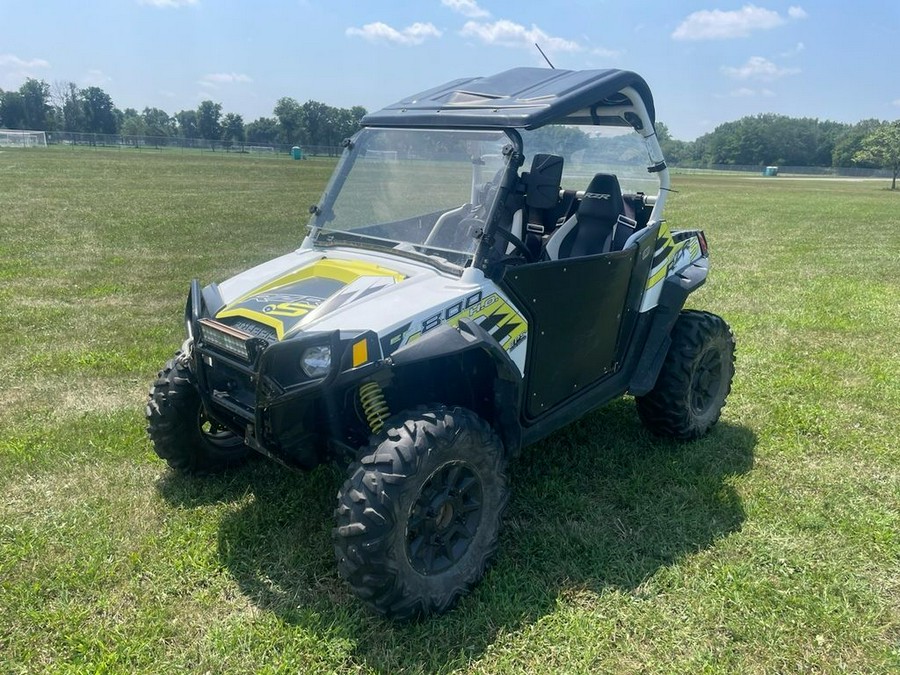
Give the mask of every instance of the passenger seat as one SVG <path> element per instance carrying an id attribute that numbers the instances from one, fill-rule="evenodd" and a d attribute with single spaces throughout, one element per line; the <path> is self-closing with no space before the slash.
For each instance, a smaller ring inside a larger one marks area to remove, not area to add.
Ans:
<path id="1" fill-rule="evenodd" d="M 617 177 L 612 174 L 597 173 L 586 190 L 576 213 L 553 232 L 545 246 L 545 257 L 552 260 L 594 255 L 607 252 L 614 249 L 615 244 L 621 245 L 636 227 L 636 222 L 626 215 L 626 209 Z M 622 229 L 627 227 L 631 232 Z M 616 236 L 618 228 L 620 236 Z"/>

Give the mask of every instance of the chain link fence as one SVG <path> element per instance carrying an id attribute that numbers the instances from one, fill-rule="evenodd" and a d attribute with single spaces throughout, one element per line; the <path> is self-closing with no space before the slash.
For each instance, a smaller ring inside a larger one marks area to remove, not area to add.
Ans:
<path id="1" fill-rule="evenodd" d="M 892 171 L 885 169 L 879 169 L 852 167 L 779 166 L 775 167 L 770 167 L 751 165 L 732 165 L 718 164 L 705 167 L 683 167 L 676 165 L 670 165 L 671 171 L 679 173 L 716 173 L 720 172 L 739 173 L 747 173 L 761 175 L 766 175 L 766 168 L 777 168 L 776 176 L 791 175 L 833 177 L 870 178 L 892 178 Z"/>
<path id="2" fill-rule="evenodd" d="M 172 151 L 210 153 L 215 152 L 277 157 L 292 156 L 292 145 L 249 142 L 212 141 L 193 138 L 98 134 L 54 131 L 46 134 L 47 145 L 126 149 L 145 151 Z M 777 166 L 777 175 L 865 178 L 892 178 L 892 171 L 884 169 L 849 167 Z M 767 167 L 751 165 L 731 165 L 719 164 L 705 167 L 669 166 L 675 173 L 704 173 L 717 172 L 740 173 L 763 175 Z M 338 145 L 302 145 L 301 150 L 303 157 L 337 157 L 342 153 L 342 147 Z"/>
<path id="3" fill-rule="evenodd" d="M 254 142 L 213 141 L 193 138 L 98 134 L 54 131 L 46 134 L 47 145 L 126 149 L 145 151 L 153 151 L 172 150 L 186 152 L 216 152 L 276 156 L 291 156 L 293 146 L 288 144 L 270 144 Z M 312 156 L 335 157 L 341 154 L 342 146 L 305 145 L 301 146 L 303 156 Z"/>

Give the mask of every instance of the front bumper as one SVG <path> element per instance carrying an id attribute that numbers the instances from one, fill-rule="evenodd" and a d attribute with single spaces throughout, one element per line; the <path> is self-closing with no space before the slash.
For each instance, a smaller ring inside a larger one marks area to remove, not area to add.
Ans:
<path id="1" fill-rule="evenodd" d="M 353 447 L 359 435 L 368 433 L 359 419 L 349 419 L 340 412 L 346 409 L 346 398 L 360 382 L 385 367 L 376 334 L 371 331 L 335 331 L 306 333 L 281 342 L 268 341 L 203 317 L 203 308 L 198 301 L 199 285 L 195 283 L 188 302 L 186 316 L 191 362 L 201 400 L 208 415 L 241 436 L 249 447 L 287 465 L 308 468 L 322 461 L 328 449 Z M 311 378 L 300 367 L 301 355 L 311 347 L 325 345 L 331 349 L 331 367 L 325 377 Z M 360 364 L 359 354 L 364 352 L 367 358 Z"/>

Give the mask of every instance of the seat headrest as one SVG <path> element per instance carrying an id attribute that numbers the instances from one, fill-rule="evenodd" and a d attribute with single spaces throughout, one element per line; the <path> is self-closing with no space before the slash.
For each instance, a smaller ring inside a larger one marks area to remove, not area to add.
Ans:
<path id="1" fill-rule="evenodd" d="M 618 180 L 615 175 L 598 173 L 593 178 L 584 194 L 578 209 L 578 218 L 609 218 L 615 220 L 624 210 L 624 202 Z"/>
<path id="2" fill-rule="evenodd" d="M 559 202 L 559 194 L 564 163 L 563 157 L 549 154 L 536 154 L 533 159 L 530 172 L 524 175 L 526 200 L 528 206 L 535 209 L 546 209 L 553 208 Z"/>

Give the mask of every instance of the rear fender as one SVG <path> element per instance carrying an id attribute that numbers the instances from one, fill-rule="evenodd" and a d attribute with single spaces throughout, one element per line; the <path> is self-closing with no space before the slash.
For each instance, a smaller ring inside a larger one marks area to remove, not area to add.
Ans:
<path id="1" fill-rule="evenodd" d="M 653 388 L 671 343 L 671 331 L 689 295 L 705 283 L 708 275 L 708 258 L 703 257 L 694 261 L 676 273 L 666 278 L 662 285 L 662 289 L 650 328 L 642 355 L 636 367 L 628 389 L 632 395 L 639 396 L 646 394 Z"/>

